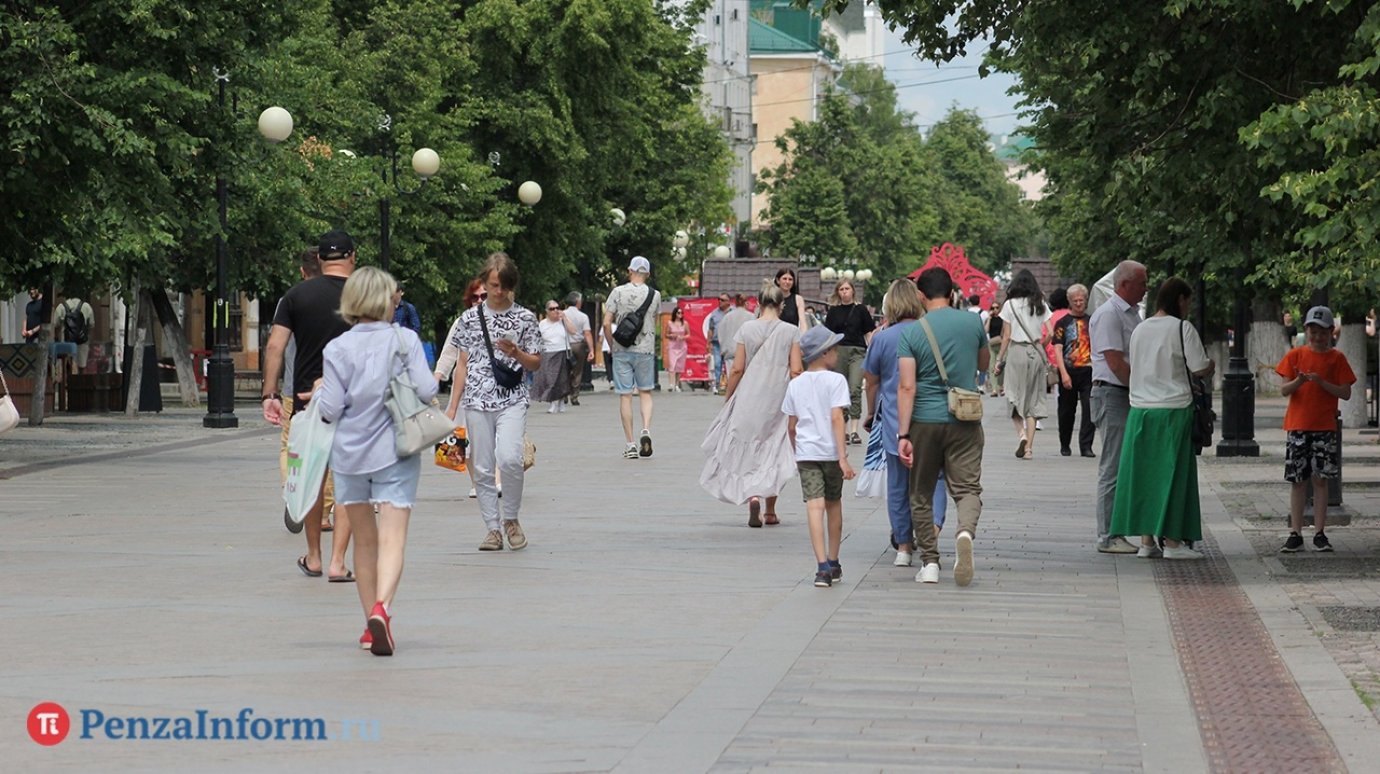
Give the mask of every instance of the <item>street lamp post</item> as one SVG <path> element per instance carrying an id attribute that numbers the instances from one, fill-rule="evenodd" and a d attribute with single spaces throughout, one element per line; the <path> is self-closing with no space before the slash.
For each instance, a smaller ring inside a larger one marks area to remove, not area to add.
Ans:
<path id="1" fill-rule="evenodd" d="M 213 338 L 212 354 L 207 367 L 207 402 L 208 412 L 202 420 L 205 428 L 238 428 L 238 419 L 234 412 L 234 363 L 230 356 L 228 331 L 229 319 L 228 256 L 225 234 L 228 230 L 228 186 L 224 173 L 224 161 L 217 157 L 216 194 L 219 227 L 215 237 L 216 279 L 216 294 L 212 314 Z M 270 142 L 280 142 L 290 135 L 293 121 L 287 111 L 279 107 L 270 107 L 261 114 L 258 121 L 259 133 Z M 230 72 L 214 67 L 213 72 L 217 85 L 217 108 L 223 120 Z"/>
<path id="2" fill-rule="evenodd" d="M 1259 457 L 1259 445 L 1254 438 L 1254 377 L 1247 363 L 1246 352 L 1247 327 L 1249 323 L 1246 297 L 1239 294 L 1236 300 L 1234 329 L 1235 333 L 1228 369 L 1223 377 L 1222 390 L 1222 437 L 1216 448 L 1217 457 Z"/>
<path id="3" fill-rule="evenodd" d="M 405 190 L 399 181 L 398 152 L 390 140 L 388 144 L 388 164 L 380 170 L 380 176 L 384 184 L 384 194 L 379 201 L 380 227 L 380 266 L 386 271 L 390 269 L 391 253 L 391 198 L 387 191 L 388 186 L 392 186 L 399 195 L 416 195 L 439 170 L 440 164 L 440 155 L 430 148 L 421 148 L 412 154 L 411 165 L 414 171 L 421 179 L 421 183 L 413 190 Z M 385 113 L 379 120 L 379 129 L 388 137 L 392 126 L 392 117 Z"/>

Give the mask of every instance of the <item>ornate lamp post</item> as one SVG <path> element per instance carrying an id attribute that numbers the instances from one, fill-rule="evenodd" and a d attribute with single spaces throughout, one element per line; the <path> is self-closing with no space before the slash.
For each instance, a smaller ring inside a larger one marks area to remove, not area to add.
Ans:
<path id="1" fill-rule="evenodd" d="M 219 228 L 215 236 L 216 274 L 216 296 L 212 311 L 213 337 L 212 355 L 207 367 L 207 413 L 203 418 L 203 426 L 207 428 L 238 428 L 238 419 L 234 412 L 234 364 L 229 353 L 228 329 L 229 321 L 228 257 L 225 237 L 228 227 L 228 187 L 224 172 L 224 159 L 217 159 L 216 192 Z M 258 118 L 258 128 L 262 137 L 271 142 L 280 142 L 290 136 L 293 126 L 291 116 L 281 107 L 269 107 Z M 224 115 L 229 72 L 216 67 L 213 71 L 217 84 L 217 108 Z"/>

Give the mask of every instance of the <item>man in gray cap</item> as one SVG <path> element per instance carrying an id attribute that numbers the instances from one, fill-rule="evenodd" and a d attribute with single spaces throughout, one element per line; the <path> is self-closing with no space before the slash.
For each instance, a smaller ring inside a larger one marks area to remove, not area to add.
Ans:
<path id="1" fill-rule="evenodd" d="M 606 302 L 603 324 L 604 334 L 612 350 L 612 380 L 620 401 L 620 416 L 627 444 L 624 454 L 626 459 L 651 456 L 653 452 L 650 431 L 653 409 L 652 391 L 655 381 L 656 318 L 661 302 L 660 294 L 646 283 L 652 269 L 646 257 L 635 256 L 628 267 L 629 282 L 613 289 Z M 615 339 L 614 330 L 625 319 L 640 312 L 643 317 L 634 342 L 628 346 Z M 633 433 L 632 398 L 635 393 L 639 398 L 642 422 L 641 435 L 635 443 Z"/>

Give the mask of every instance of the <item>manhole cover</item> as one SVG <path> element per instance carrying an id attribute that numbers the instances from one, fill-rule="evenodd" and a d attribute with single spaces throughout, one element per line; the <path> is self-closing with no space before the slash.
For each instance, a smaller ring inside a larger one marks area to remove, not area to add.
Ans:
<path id="1" fill-rule="evenodd" d="M 1331 556 L 1301 556 L 1299 557 L 1280 557 L 1279 561 L 1288 572 L 1294 575 L 1303 576 L 1353 578 L 1373 578 L 1380 575 L 1380 558 L 1346 558 Z"/>
<path id="2" fill-rule="evenodd" d="M 1380 607 L 1333 606 L 1318 608 L 1324 618 L 1334 629 L 1348 631 L 1376 632 L 1380 630 Z"/>

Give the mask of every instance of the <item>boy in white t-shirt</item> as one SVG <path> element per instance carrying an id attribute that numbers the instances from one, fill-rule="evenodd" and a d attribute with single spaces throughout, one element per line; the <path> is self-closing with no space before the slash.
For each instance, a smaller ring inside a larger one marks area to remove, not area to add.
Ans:
<path id="1" fill-rule="evenodd" d="M 845 412 L 850 404 L 847 380 L 833 369 L 838 358 L 836 347 L 843 336 L 816 325 L 800 338 L 800 347 L 807 370 L 789 383 L 781 409 L 789 416 L 788 429 L 799 471 L 811 539 L 818 565 L 814 584 L 818 587 L 828 587 L 841 578 L 841 566 L 838 560 L 842 529 L 842 482 L 855 476 L 845 453 Z M 828 541 L 826 545 L 825 524 L 827 512 Z"/>

